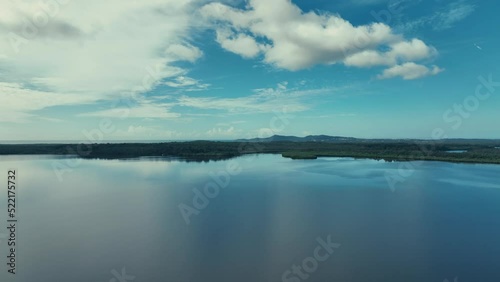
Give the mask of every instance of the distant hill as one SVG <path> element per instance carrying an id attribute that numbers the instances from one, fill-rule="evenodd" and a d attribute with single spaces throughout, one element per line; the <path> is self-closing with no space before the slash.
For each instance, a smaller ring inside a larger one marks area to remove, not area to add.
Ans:
<path id="1" fill-rule="evenodd" d="M 324 135 L 310 135 L 305 137 L 287 136 L 278 135 L 274 135 L 267 138 L 263 138 L 241 139 L 235 141 L 244 142 L 242 141 L 249 142 L 278 142 L 282 141 L 295 142 L 350 142 L 358 140 L 358 139 L 351 137 L 332 136 Z"/>
<path id="2" fill-rule="evenodd" d="M 487 145 L 498 144 L 500 140 L 496 139 L 467 139 L 463 138 L 445 139 L 438 140 L 426 139 L 367 139 L 350 137 L 319 135 L 311 135 L 303 137 L 276 135 L 265 138 L 237 139 L 233 141 L 240 142 L 313 142 L 336 143 L 371 143 L 369 144 L 378 143 L 425 143 L 442 144 L 459 143 L 466 144 Z"/>

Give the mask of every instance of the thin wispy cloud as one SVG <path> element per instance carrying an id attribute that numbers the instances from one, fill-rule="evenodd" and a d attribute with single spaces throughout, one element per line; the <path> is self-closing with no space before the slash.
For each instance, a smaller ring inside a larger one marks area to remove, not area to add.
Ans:
<path id="1" fill-rule="evenodd" d="M 186 91 L 198 91 L 207 89 L 210 85 L 210 84 L 200 82 L 199 80 L 189 77 L 183 76 L 179 76 L 171 80 L 166 81 L 164 84 L 170 87 L 175 88 L 180 88 Z"/>
<path id="2" fill-rule="evenodd" d="M 130 107 L 119 107 L 98 111 L 80 114 L 77 116 L 84 117 L 93 117 L 114 118 L 118 119 L 129 118 L 144 118 L 167 119 L 172 119 L 177 118 L 181 116 L 181 114 L 169 111 L 172 105 L 144 103 Z"/>
<path id="3" fill-rule="evenodd" d="M 401 24 L 397 28 L 398 30 L 409 31 L 416 30 L 416 29 L 429 27 L 436 31 L 441 31 L 446 30 L 452 28 L 459 22 L 465 19 L 469 16 L 475 11 L 476 7 L 474 4 L 470 4 L 468 0 L 460 0 L 448 4 L 443 8 L 428 15 L 418 18 L 414 20 L 407 21 Z"/>
<path id="4" fill-rule="evenodd" d="M 89 104 L 95 101 L 94 97 L 67 93 L 56 93 L 30 89 L 19 83 L 0 82 L 0 110 L 2 113 L 0 116 L 0 122 L 28 122 L 32 118 L 38 119 L 43 118 L 47 119 L 47 117 L 40 116 L 36 111 L 56 106 L 72 106 L 76 105 Z"/>
<path id="5" fill-rule="evenodd" d="M 178 99 L 179 106 L 195 108 L 203 110 L 218 110 L 234 114 L 271 113 L 274 111 L 278 111 L 286 107 L 287 111 L 292 112 L 298 112 L 307 110 L 310 107 L 295 98 L 288 98 L 259 93 L 260 94 L 254 94 L 246 97 L 232 98 L 204 97 L 195 97 L 183 96 Z"/>

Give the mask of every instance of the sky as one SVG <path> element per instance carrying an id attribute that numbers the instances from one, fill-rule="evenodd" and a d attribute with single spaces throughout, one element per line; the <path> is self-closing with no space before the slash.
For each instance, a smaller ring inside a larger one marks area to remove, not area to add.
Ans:
<path id="1" fill-rule="evenodd" d="M 92 142 L 111 140 L 223 140 L 271 136 L 275 134 L 301 136 L 322 134 L 363 138 L 500 138 L 500 31 L 499 2 L 491 0 L 358 0 L 251 0 L 247 1 L 167 0 L 122 1 L 116 0 L 26 0 L 20 1 L 0 0 L 0 141 L 27 140 L 76 140 Z"/>

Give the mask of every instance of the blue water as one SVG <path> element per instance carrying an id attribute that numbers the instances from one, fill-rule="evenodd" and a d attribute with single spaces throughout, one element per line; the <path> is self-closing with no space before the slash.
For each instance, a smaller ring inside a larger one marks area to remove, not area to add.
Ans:
<path id="1" fill-rule="evenodd" d="M 120 281 L 116 277 L 123 269 L 131 281 L 222 282 L 298 281 L 381 282 L 441 282 L 458 277 L 459 282 L 500 280 L 500 166 L 427 162 L 414 164 L 414 171 L 404 170 L 408 163 L 332 158 L 313 160 L 289 160 L 277 155 L 258 155 L 217 162 L 190 163 L 157 159 L 115 160 L 87 160 L 40 157 L 0 157 L 0 168 L 5 182 L 8 168 L 16 168 L 18 172 L 18 230 L 17 275 L 13 276 L 6 272 L 6 238 L 0 235 L 0 281 L 86 281 Z M 341 244 L 325 261 L 318 262 L 313 272 L 302 270 L 307 279 L 300 278 L 297 274 L 282 275 L 294 265 L 303 266 L 319 245 L 317 238 Z M 204 202 L 205 207 L 188 217 L 188 225 L 179 208 L 180 203 L 193 208 L 194 187 L 201 192 L 206 185 L 221 188 Z M 6 189 L 3 185 L 0 192 L 0 234 L 6 234 Z M 387 180 L 387 175 L 400 177 L 392 190 Z M 53 168 L 67 168 L 58 177 Z"/>

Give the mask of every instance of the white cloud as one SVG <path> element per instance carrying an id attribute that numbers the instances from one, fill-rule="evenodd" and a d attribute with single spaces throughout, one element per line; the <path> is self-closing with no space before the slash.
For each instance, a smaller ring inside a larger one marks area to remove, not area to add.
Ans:
<path id="1" fill-rule="evenodd" d="M 172 44 L 165 50 L 165 54 L 173 59 L 173 61 L 188 61 L 193 63 L 195 62 L 203 56 L 203 52 L 198 48 L 189 44 L 182 45 L 180 44 Z"/>
<path id="2" fill-rule="evenodd" d="M 402 41 L 391 45 L 392 50 L 388 52 L 388 56 L 407 61 L 411 61 L 425 59 L 437 54 L 437 50 L 435 48 L 427 46 L 424 42 L 418 39 L 414 39 L 410 41 Z"/>
<path id="3" fill-rule="evenodd" d="M 233 136 L 237 133 L 242 131 L 241 130 L 237 130 L 232 126 L 231 126 L 227 128 L 216 127 L 211 129 L 206 132 L 206 136 L 207 135 L 211 137 L 218 136 L 224 137 L 222 136 Z"/>
<path id="4" fill-rule="evenodd" d="M 156 128 L 141 126 L 134 126 L 132 125 L 128 127 L 127 132 L 128 133 L 133 136 L 145 136 L 143 135 L 150 137 L 154 136 L 171 137 L 179 137 L 181 134 L 177 132 L 170 130 L 164 130 Z"/>
<path id="5" fill-rule="evenodd" d="M 287 81 L 283 81 L 283 82 L 277 84 L 277 88 L 280 90 L 284 90 L 283 91 L 287 89 L 288 85 L 288 82 Z"/>
<path id="6" fill-rule="evenodd" d="M 195 97 L 183 96 L 177 99 L 177 104 L 180 106 L 190 107 L 208 110 L 221 110 L 230 113 L 271 113 L 277 111 L 281 111 L 284 107 L 289 112 L 301 112 L 310 108 L 300 100 L 301 97 L 329 92 L 329 89 L 322 89 L 305 91 L 289 90 L 285 88 L 287 83 L 279 83 L 276 88 L 271 88 L 255 89 L 253 94 L 249 96 L 234 98 L 200 97 Z"/>
<path id="7" fill-rule="evenodd" d="M 364 50 L 366 51 L 359 52 L 350 56 L 346 58 L 344 62 L 346 66 L 366 67 L 370 67 L 380 65 L 391 65 L 395 63 L 395 58 L 384 55 L 377 51 L 373 50 Z"/>
<path id="8" fill-rule="evenodd" d="M 467 2 L 463 0 L 461 0 L 456 2 L 450 3 L 447 8 L 443 11 L 436 13 L 435 18 L 436 23 L 435 28 L 439 30 L 451 28 L 456 23 L 464 19 L 474 12 L 475 6 L 471 4 L 465 3 Z"/>
<path id="9" fill-rule="evenodd" d="M 173 130 L 166 129 L 161 127 L 155 126 L 134 125 L 130 125 L 125 129 L 119 129 L 110 136 L 110 139 L 135 140 L 136 139 L 142 140 L 149 139 L 161 139 L 165 140 L 172 139 L 177 139 L 183 137 L 184 135 L 183 133 Z"/>
<path id="10" fill-rule="evenodd" d="M 177 77 L 172 80 L 165 82 L 165 85 L 175 88 L 184 88 L 189 87 L 185 90 L 189 91 L 190 90 L 202 90 L 207 88 L 211 85 L 202 83 L 201 82 L 195 79 L 188 77 L 184 76 L 180 76 L 178 77 Z"/>
<path id="11" fill-rule="evenodd" d="M 293 71 L 307 68 L 320 64 L 328 64 L 343 63 L 349 66 L 363 67 L 380 66 L 394 66 L 398 64 L 430 58 L 436 54 L 437 50 L 418 39 L 405 40 L 403 36 L 393 32 L 389 26 L 381 23 L 374 23 L 369 25 L 355 26 L 337 15 L 311 11 L 306 13 L 301 10 L 289 0 L 250 0 L 245 9 L 236 9 L 220 3 L 211 3 L 204 6 L 201 10 L 202 16 L 211 21 L 217 32 L 217 40 L 222 48 L 247 58 L 252 58 L 262 54 L 264 62 L 276 67 Z M 390 50 L 386 52 L 380 52 L 382 48 Z"/>
<path id="12" fill-rule="evenodd" d="M 18 83 L 24 90 L 33 94 L 43 92 L 43 97 L 48 97 L 49 92 L 59 98 L 51 100 L 50 105 L 65 105 L 68 99 L 73 100 L 95 101 L 103 99 L 113 99 L 124 93 L 142 93 L 150 90 L 166 78 L 181 76 L 187 73 L 188 69 L 172 64 L 179 61 L 194 62 L 202 56 L 202 51 L 190 44 L 190 34 L 194 0 L 161 0 L 127 1 L 114 0 L 104 1 L 93 0 L 83 1 L 58 1 L 66 4 L 58 4 L 56 0 L 40 1 L 20 1 L 0 0 L 0 45 L 1 69 L 6 69 L 1 81 L 9 83 Z M 20 115 L 25 115 L 30 108 L 11 108 Z M 6 92 L 0 92 L 0 99 L 6 99 Z"/>
<path id="13" fill-rule="evenodd" d="M 229 31 L 225 30 L 217 30 L 217 34 L 216 39 L 219 44 L 225 49 L 229 51 L 242 56 L 246 58 L 252 58 L 258 55 L 264 47 L 258 44 L 254 39 L 254 38 L 245 34 L 234 34 Z"/>
<path id="14" fill-rule="evenodd" d="M 94 101 L 93 97 L 82 95 L 54 93 L 28 89 L 17 83 L 12 83 L 0 82 L 0 112 L 3 112 L 0 116 L 0 122 L 26 122 L 31 117 L 38 116 L 32 112 L 46 108 L 61 105 L 75 105 L 89 103 Z"/>
<path id="15" fill-rule="evenodd" d="M 434 56 L 438 53 L 435 48 L 427 46 L 424 42 L 418 39 L 414 39 L 410 41 L 403 41 L 388 45 L 390 46 L 390 50 L 384 53 L 374 50 L 368 50 L 357 53 L 346 58 L 344 62 L 347 66 L 365 67 L 369 67 L 381 65 L 393 66 L 399 62 L 403 62 L 420 60 Z"/>
<path id="16" fill-rule="evenodd" d="M 104 117 L 111 118 L 149 118 L 170 119 L 180 117 L 180 114 L 171 112 L 168 112 L 172 105 L 166 104 L 156 104 L 144 103 L 131 107 L 120 107 L 99 111 L 82 114 L 78 115 L 81 116 Z"/>
<path id="17" fill-rule="evenodd" d="M 289 112 L 297 112 L 306 110 L 310 108 L 296 100 L 289 99 L 289 100 L 264 97 L 263 95 L 250 95 L 252 96 L 237 98 L 228 98 L 206 97 L 195 97 L 183 96 L 179 98 L 178 102 L 180 106 L 191 107 L 200 109 L 221 110 L 231 113 L 269 113 L 274 111 L 278 111 L 284 107 L 286 107 Z"/>
<path id="18" fill-rule="evenodd" d="M 384 70 L 383 74 L 378 76 L 379 79 L 386 79 L 396 77 L 401 77 L 406 80 L 411 80 L 431 75 L 438 74 L 444 70 L 436 66 L 429 68 L 425 66 L 416 64 L 411 62 L 401 65 L 397 65 L 388 69 Z"/>

